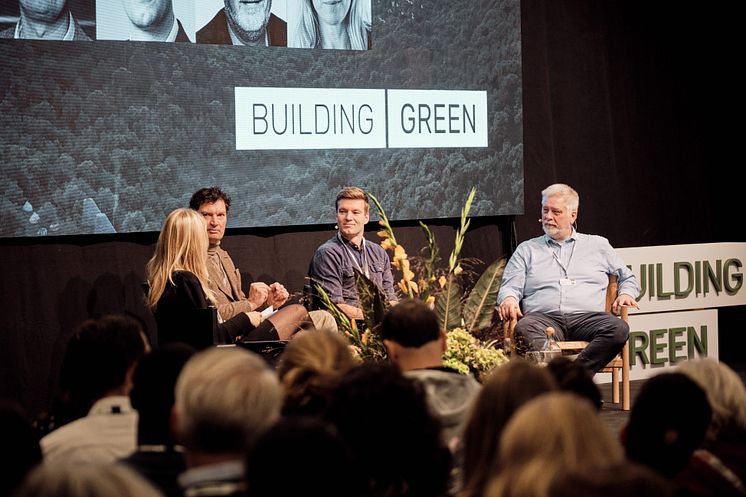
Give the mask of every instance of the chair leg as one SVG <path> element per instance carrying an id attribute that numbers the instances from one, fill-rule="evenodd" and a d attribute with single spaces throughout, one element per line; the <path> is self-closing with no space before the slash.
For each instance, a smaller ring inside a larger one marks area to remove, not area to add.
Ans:
<path id="1" fill-rule="evenodd" d="M 624 411 L 629 411 L 631 407 L 630 382 L 629 342 L 624 345 L 622 352 L 622 374 L 623 396 L 622 406 Z"/>
<path id="2" fill-rule="evenodd" d="M 620 403 L 620 397 L 619 374 L 619 368 L 614 367 L 611 372 L 612 374 L 612 399 L 613 403 Z"/>

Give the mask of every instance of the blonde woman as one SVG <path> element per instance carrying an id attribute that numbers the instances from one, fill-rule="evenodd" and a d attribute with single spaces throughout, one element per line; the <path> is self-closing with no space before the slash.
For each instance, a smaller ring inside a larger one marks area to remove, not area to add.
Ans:
<path id="1" fill-rule="evenodd" d="M 283 415 L 318 415 L 325 409 L 332 390 L 343 376 L 360 362 L 352 353 L 350 343 L 345 336 L 330 330 L 320 329 L 315 332 L 304 334 L 287 345 L 280 358 L 277 371 L 285 391 Z"/>
<path id="2" fill-rule="evenodd" d="M 496 464 L 493 468 L 493 478 L 485 493 L 485 497 L 547 497 L 549 486 L 556 477 L 566 472 L 577 470 L 591 471 L 624 461 L 624 454 L 620 443 L 613 438 L 611 432 L 603 424 L 598 413 L 589 401 L 573 393 L 563 392 L 549 392 L 530 400 L 515 412 L 502 433 Z"/>
<path id="3" fill-rule="evenodd" d="M 500 436 L 516 410 L 539 395 L 559 389 L 555 381 L 548 369 L 519 358 L 514 358 L 506 364 L 496 369 L 487 379 L 472 405 L 462 436 L 461 473 L 463 488 L 458 497 L 481 497 L 492 474 L 492 469 L 498 453 Z"/>
<path id="4" fill-rule="evenodd" d="M 297 10 L 294 16 L 289 16 L 288 47 L 358 50 L 369 50 L 371 45 L 370 32 L 371 28 L 370 17 L 370 0 L 297 0 Z"/>
<path id="5" fill-rule="evenodd" d="M 177 341 L 187 343 L 199 349 L 214 344 L 230 344 L 240 339 L 247 341 L 288 339 L 302 327 L 311 326 L 306 309 L 297 304 L 284 307 L 274 314 L 271 319 L 263 320 L 259 312 L 242 312 L 228 320 L 223 321 L 218 314 L 218 324 L 213 328 L 213 322 L 205 320 L 205 313 L 200 311 L 215 306 L 213 295 L 208 285 L 208 272 L 206 262 L 209 241 L 203 216 L 190 208 L 180 208 L 171 212 L 165 220 L 157 242 L 155 252 L 146 267 L 149 289 L 148 302 L 158 325 L 158 344 Z"/>

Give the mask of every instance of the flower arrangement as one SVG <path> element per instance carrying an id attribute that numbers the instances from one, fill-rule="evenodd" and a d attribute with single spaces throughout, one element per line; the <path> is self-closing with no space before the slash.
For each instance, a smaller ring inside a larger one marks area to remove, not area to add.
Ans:
<path id="1" fill-rule="evenodd" d="M 443 364 L 465 374 L 473 373 L 479 379 L 484 378 L 492 369 L 509 360 L 503 350 L 495 347 L 496 340 L 485 342 L 474 335 L 493 326 L 494 306 L 506 261 L 504 256 L 487 267 L 468 293 L 464 288 L 465 266 L 468 273 L 473 261 L 461 259 L 460 254 L 470 222 L 468 216 L 476 191 L 473 187 L 461 212 L 460 225 L 456 232 L 454 246 L 445 268 L 437 267 L 440 260 L 437 243 L 431 230 L 423 223 L 419 222 L 428 243 L 423 250 L 424 255 L 410 258 L 405 249 L 396 239 L 393 229 L 383 207 L 375 196 L 366 192 L 379 211 L 379 224 L 381 228 L 377 234 L 382 240 L 379 245 L 391 253 L 391 263 L 395 273 L 401 276 L 397 284 L 399 291 L 408 297 L 422 299 L 433 308 L 447 337 L 448 345 Z M 386 360 L 386 351 L 378 332 L 378 327 L 389 305 L 379 288 L 361 273 L 356 271 L 356 279 L 359 298 L 364 317 L 362 329 L 333 303 L 320 285 L 313 284 L 323 307 L 332 313 L 341 329 L 349 338 L 356 353 L 364 360 Z"/>

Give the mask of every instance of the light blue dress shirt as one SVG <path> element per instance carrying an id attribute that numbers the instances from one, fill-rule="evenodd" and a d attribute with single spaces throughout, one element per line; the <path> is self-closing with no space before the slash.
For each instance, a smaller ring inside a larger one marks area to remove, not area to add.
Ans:
<path id="1" fill-rule="evenodd" d="M 640 295 L 641 289 L 636 277 L 604 237 L 573 232 L 572 236 L 563 242 L 557 242 L 545 235 L 528 240 L 519 245 L 506 266 L 497 299 L 498 304 L 511 295 L 517 299 L 524 314 L 530 312 L 571 314 L 576 313 L 604 311 L 608 276 L 615 273 L 618 277 L 618 294 L 626 294 L 636 298 Z"/>

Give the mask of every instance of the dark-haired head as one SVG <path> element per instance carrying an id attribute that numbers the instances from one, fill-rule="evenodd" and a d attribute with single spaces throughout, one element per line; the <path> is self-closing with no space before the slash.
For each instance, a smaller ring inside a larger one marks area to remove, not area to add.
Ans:
<path id="1" fill-rule="evenodd" d="M 231 201 L 230 195 L 217 186 L 202 188 L 194 193 L 191 198 L 189 203 L 189 207 L 194 210 L 199 210 L 202 205 L 207 204 L 213 204 L 219 200 L 223 200 L 227 211 L 230 209 Z"/>

